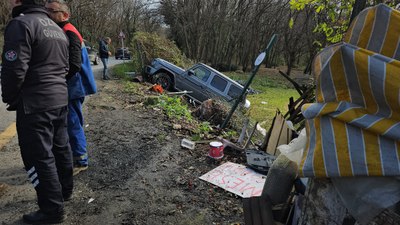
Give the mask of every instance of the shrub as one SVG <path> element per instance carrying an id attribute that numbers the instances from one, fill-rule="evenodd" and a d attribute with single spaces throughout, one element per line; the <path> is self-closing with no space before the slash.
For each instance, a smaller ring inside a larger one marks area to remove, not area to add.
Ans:
<path id="1" fill-rule="evenodd" d="M 150 64 L 151 60 L 155 58 L 162 58 L 176 65 L 184 68 L 190 65 L 190 61 L 186 58 L 175 44 L 175 43 L 154 33 L 136 32 L 134 35 L 132 42 L 134 58 L 142 67 L 146 65 Z"/>

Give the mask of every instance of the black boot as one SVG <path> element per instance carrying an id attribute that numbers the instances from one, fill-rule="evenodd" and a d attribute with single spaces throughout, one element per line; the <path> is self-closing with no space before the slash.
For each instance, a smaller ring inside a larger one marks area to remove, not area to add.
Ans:
<path id="1" fill-rule="evenodd" d="M 64 202 L 69 201 L 72 199 L 72 193 L 67 193 L 69 194 L 63 194 L 63 198 Z"/>
<path id="2" fill-rule="evenodd" d="M 25 223 L 32 224 L 50 224 L 63 223 L 66 218 L 64 211 L 63 211 L 56 213 L 49 214 L 45 213 L 40 210 L 24 215 L 23 216 L 23 220 Z"/>

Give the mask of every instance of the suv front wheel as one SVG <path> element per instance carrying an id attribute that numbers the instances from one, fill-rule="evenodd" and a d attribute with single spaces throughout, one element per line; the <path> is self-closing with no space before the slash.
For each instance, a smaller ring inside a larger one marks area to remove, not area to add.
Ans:
<path id="1" fill-rule="evenodd" d="M 171 90 L 173 85 L 172 86 L 172 81 L 170 77 L 166 74 L 164 73 L 158 73 L 155 78 L 155 83 L 159 84 L 161 85 L 163 89 L 167 90 Z"/>

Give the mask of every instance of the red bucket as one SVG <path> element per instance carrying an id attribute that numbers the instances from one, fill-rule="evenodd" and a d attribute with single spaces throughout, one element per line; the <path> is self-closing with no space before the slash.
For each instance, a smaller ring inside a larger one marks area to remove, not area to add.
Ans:
<path id="1" fill-rule="evenodd" d="M 216 142 L 210 142 L 210 148 L 208 156 L 215 159 L 221 159 L 224 155 L 223 151 L 224 147 L 222 143 L 220 142 L 214 141 Z"/>

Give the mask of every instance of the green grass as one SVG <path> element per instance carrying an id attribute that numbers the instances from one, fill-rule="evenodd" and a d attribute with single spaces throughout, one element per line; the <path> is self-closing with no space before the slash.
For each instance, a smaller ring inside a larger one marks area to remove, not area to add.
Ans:
<path id="1" fill-rule="evenodd" d="M 288 105 L 290 96 L 295 98 L 299 97 L 299 96 L 296 90 L 292 89 L 278 88 L 265 88 L 263 93 L 252 95 L 248 95 L 247 98 L 251 103 L 249 114 L 251 119 L 255 121 L 261 122 L 266 121 L 263 127 L 268 129 L 272 122 L 272 120 L 275 115 L 276 110 L 279 109 L 282 113 L 286 113 L 288 109 L 287 105 Z"/>
<path id="2" fill-rule="evenodd" d="M 113 73 L 116 76 L 120 78 L 129 80 L 131 78 L 124 73 L 126 72 L 137 72 L 137 70 L 135 65 L 132 61 L 128 61 L 123 64 L 119 64 L 112 67 Z"/>

